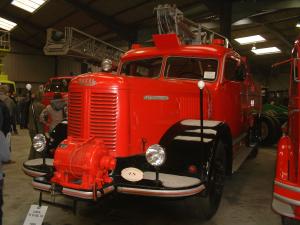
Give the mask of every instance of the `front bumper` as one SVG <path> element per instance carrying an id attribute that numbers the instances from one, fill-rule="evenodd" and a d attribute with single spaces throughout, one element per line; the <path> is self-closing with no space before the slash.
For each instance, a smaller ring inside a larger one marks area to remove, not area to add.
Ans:
<path id="1" fill-rule="evenodd" d="M 274 189 L 272 205 L 272 209 L 279 214 L 288 217 L 300 220 L 300 187 L 293 183 L 285 181 L 277 180 L 275 180 L 274 185 Z"/>
<path id="2" fill-rule="evenodd" d="M 113 184 L 107 185 L 100 189 L 96 190 L 81 190 L 64 187 L 51 183 L 45 176 L 39 177 L 34 178 L 32 184 L 34 188 L 40 191 L 49 192 L 53 192 L 58 193 L 72 197 L 89 200 L 94 200 L 103 196 L 114 191 L 118 193 L 134 195 L 156 197 L 175 198 L 186 197 L 190 196 L 195 195 L 201 192 L 205 189 L 205 185 L 198 178 L 194 178 L 183 176 L 168 174 L 160 173 L 160 177 L 159 183 L 154 179 L 155 172 L 146 172 L 146 178 L 138 182 L 132 182 L 126 181 L 120 177 L 116 177 Z"/>

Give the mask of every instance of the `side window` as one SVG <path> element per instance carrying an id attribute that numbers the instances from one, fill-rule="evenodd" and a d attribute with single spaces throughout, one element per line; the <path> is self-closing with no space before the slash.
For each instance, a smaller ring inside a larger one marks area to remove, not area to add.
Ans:
<path id="1" fill-rule="evenodd" d="M 236 60 L 235 60 L 231 58 L 226 58 L 225 64 L 224 75 L 225 79 L 231 81 L 242 81 L 245 79 L 246 75 L 246 70 L 244 65 Z"/>
<path id="2" fill-rule="evenodd" d="M 121 73 L 122 74 L 130 76 L 143 77 L 153 78 L 154 77 L 158 77 L 160 73 L 162 62 L 162 58 L 160 57 L 158 58 L 153 58 L 140 60 L 132 61 L 125 62 L 122 66 Z"/>

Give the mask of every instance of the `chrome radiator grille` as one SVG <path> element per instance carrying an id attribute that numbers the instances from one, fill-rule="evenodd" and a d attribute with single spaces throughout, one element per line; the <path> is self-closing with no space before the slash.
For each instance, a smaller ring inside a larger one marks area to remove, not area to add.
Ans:
<path id="1" fill-rule="evenodd" d="M 82 105 L 83 97 L 83 93 L 81 92 L 70 92 L 69 95 L 68 114 L 68 135 L 75 137 L 81 137 L 82 135 L 82 129 L 83 123 L 82 125 L 83 117 L 83 103 Z"/>
<path id="2" fill-rule="evenodd" d="M 116 149 L 117 125 L 117 93 L 98 92 L 94 91 L 90 92 L 79 91 L 77 92 L 69 92 L 69 98 L 68 131 L 68 135 L 76 138 L 80 138 L 97 137 L 104 141 L 104 143 L 109 150 L 113 151 Z"/>

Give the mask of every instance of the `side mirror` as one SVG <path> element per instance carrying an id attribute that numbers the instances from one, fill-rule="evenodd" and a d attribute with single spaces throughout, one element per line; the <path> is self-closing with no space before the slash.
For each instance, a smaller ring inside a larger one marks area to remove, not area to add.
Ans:
<path id="1" fill-rule="evenodd" d="M 244 81 L 246 78 L 246 72 L 244 67 L 243 66 L 239 66 L 236 71 L 236 80 L 240 81 Z"/>
<path id="2" fill-rule="evenodd" d="M 300 82 L 299 71 L 300 62 L 300 58 L 295 58 L 293 61 L 293 77 L 295 82 Z"/>

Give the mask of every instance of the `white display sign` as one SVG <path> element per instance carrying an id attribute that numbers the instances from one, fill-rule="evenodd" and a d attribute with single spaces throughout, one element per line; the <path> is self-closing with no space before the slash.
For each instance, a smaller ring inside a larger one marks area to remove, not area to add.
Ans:
<path id="1" fill-rule="evenodd" d="M 204 71 L 204 79 L 215 79 L 215 74 L 217 74 L 213 71 Z"/>
<path id="2" fill-rule="evenodd" d="M 29 210 L 26 218 L 23 224 L 24 225 L 42 225 L 44 218 L 45 217 L 48 206 L 31 205 L 30 209 Z"/>

